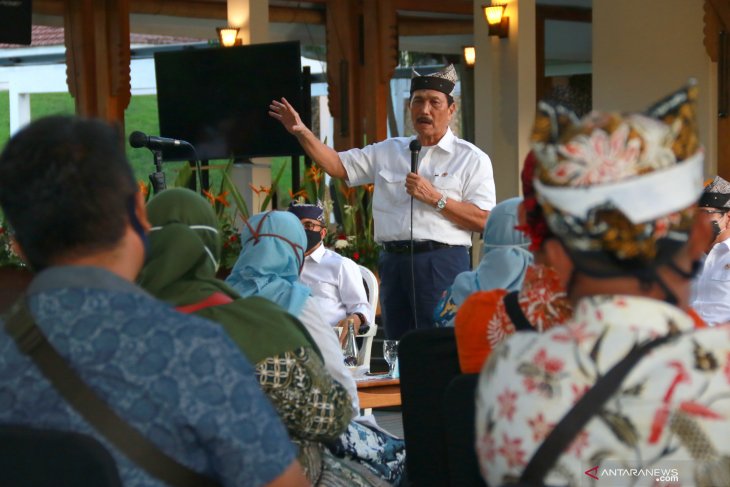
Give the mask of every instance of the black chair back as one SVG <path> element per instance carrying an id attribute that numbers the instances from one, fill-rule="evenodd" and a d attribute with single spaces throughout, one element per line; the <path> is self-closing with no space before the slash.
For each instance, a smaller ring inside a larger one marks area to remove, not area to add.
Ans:
<path id="1" fill-rule="evenodd" d="M 9 487 L 122 487 L 115 461 L 105 447 L 93 437 L 79 433 L 37 429 L 14 425 L 0 425 L 0 486 Z"/>
<path id="2" fill-rule="evenodd" d="M 444 414 L 446 422 L 446 440 L 448 455 L 448 462 L 451 486 L 468 487 L 485 487 L 486 485 L 480 474 L 475 447 L 475 395 L 479 374 L 463 374 L 454 378 L 447 387 L 444 396 Z"/>
<path id="3" fill-rule="evenodd" d="M 409 482 L 414 486 L 449 486 L 448 457 L 444 415 L 443 410 L 443 399 L 446 388 L 453 378 L 460 374 L 456 345 L 453 328 L 433 328 L 408 332 L 400 340 L 398 354 L 401 388 L 403 426 L 407 453 L 406 457 L 407 475 Z"/>

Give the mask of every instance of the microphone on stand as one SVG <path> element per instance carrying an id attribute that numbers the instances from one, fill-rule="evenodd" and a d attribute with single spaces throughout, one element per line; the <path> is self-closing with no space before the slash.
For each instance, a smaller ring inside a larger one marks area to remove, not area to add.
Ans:
<path id="1" fill-rule="evenodd" d="M 420 151 L 422 146 L 417 138 L 410 142 L 409 147 L 411 154 L 411 173 L 417 173 L 418 159 Z"/>
<path id="2" fill-rule="evenodd" d="M 412 280 L 411 282 L 413 297 L 412 307 L 414 324 L 417 330 L 418 326 L 418 320 L 416 306 L 415 272 L 414 255 L 413 222 L 413 210 L 414 198 L 412 195 L 411 200 L 410 223 L 410 253 L 411 275 Z M 411 172 L 417 174 L 419 153 L 422 147 L 420 142 L 416 137 L 409 143 L 409 148 L 411 152 Z"/>
<path id="3" fill-rule="evenodd" d="M 133 131 L 129 137 L 129 142 L 132 148 L 140 148 L 145 147 L 151 150 L 163 150 L 172 147 L 180 147 L 184 146 L 189 147 L 193 145 L 186 141 L 168 138 L 152 136 L 149 136 L 139 131 Z"/>
<path id="4" fill-rule="evenodd" d="M 153 152 L 154 156 L 155 171 L 149 175 L 155 195 L 166 188 L 165 175 L 162 168 L 162 151 L 169 148 L 178 148 L 183 147 L 188 148 L 191 153 L 195 154 L 196 165 L 198 170 L 198 178 L 200 178 L 200 164 L 194 146 L 187 141 L 147 135 L 139 131 L 135 131 L 130 134 L 129 139 L 130 146 L 134 148 L 147 148 Z"/>

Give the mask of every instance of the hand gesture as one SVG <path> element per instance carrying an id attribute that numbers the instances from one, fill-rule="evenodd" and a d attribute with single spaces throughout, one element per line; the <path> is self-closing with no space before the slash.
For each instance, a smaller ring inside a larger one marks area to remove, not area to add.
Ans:
<path id="1" fill-rule="evenodd" d="M 281 122 L 285 129 L 290 133 L 296 136 L 299 133 L 307 129 L 296 111 L 286 99 L 282 97 L 280 102 L 273 99 L 269 107 L 269 115 L 273 118 Z"/>
<path id="2" fill-rule="evenodd" d="M 423 203 L 434 207 L 441 197 L 441 195 L 434 187 L 429 180 L 415 173 L 409 173 L 406 178 L 405 187 L 407 193 Z"/>

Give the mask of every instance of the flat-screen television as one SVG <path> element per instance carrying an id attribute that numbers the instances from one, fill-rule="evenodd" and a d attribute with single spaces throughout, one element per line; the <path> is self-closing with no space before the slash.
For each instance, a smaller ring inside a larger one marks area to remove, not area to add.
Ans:
<path id="1" fill-rule="evenodd" d="M 303 151 L 295 138 L 286 131 L 281 124 L 268 115 L 268 108 L 272 99 L 286 97 L 301 114 L 302 100 L 302 79 L 299 42 L 282 42 L 224 48 L 220 47 L 163 52 L 154 54 L 160 136 L 187 141 L 193 145 L 200 160 L 274 156 L 302 155 Z M 194 158 L 185 151 L 171 151 L 163 152 L 164 160 L 189 160 Z"/>

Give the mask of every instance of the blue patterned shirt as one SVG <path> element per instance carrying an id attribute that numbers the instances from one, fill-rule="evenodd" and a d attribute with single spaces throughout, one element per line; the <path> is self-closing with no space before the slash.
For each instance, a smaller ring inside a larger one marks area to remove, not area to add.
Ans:
<path id="1" fill-rule="evenodd" d="M 217 479 L 225 486 L 253 486 L 268 483 L 280 475 L 295 459 L 296 451 L 275 411 L 260 389 L 250 364 L 218 325 L 190 315 L 181 315 L 132 284 L 105 270 L 89 267 L 59 267 L 46 270 L 37 276 L 28 290 L 30 309 L 38 325 L 53 345 L 91 387 L 124 419 L 169 455 L 192 469 Z M 117 463 L 124 486 L 163 486 L 162 482 L 152 477 L 132 463 L 89 426 L 57 393 L 29 359 L 18 351 L 12 339 L 0 328 L 0 423 L 13 423 L 92 434 L 109 448 Z"/>

